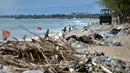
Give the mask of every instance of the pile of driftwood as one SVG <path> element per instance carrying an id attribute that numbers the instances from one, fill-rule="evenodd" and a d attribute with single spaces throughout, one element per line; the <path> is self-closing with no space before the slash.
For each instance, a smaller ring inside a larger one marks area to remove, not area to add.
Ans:
<path id="1" fill-rule="evenodd" d="M 85 52 L 83 53 L 79 53 L 75 51 L 75 48 L 72 48 L 70 44 L 64 39 L 60 39 L 60 36 L 59 39 L 55 40 L 50 37 L 47 37 L 43 38 L 39 37 L 39 40 L 32 39 L 32 41 L 19 41 L 15 38 L 13 38 L 17 41 L 10 41 L 8 40 L 0 43 L 0 64 L 4 65 L 5 66 L 9 66 L 12 72 L 15 73 L 20 73 L 27 70 L 35 70 L 39 69 L 44 73 L 83 73 L 126 73 L 130 72 L 130 63 L 119 60 L 113 59 L 106 56 L 102 53 L 95 52 L 94 54 Z M 84 40 L 86 40 L 89 38 L 83 37 Z M 101 43 L 99 42 L 95 42 L 99 44 Z M 94 43 L 89 43 L 92 44 Z"/>
<path id="2" fill-rule="evenodd" d="M 53 39 L 49 37 L 47 38 L 43 38 L 39 37 L 39 40 L 34 40 L 33 38 L 31 42 L 25 41 L 7 41 L 0 43 L 0 64 L 4 65 L 5 66 L 9 66 L 12 72 L 15 73 L 21 73 L 29 69 L 30 70 L 35 70 L 39 69 L 44 72 L 47 73 L 78 73 L 76 72 L 83 73 L 97 73 L 101 72 L 106 73 L 120 73 L 118 72 L 127 73 L 129 70 L 130 72 L 130 66 L 128 62 L 124 62 L 120 60 L 113 59 L 105 56 L 104 53 L 100 53 L 96 52 L 94 54 L 90 53 L 89 54 L 83 53 L 79 53 L 75 52 L 74 48 L 73 48 L 69 45 L 67 41 L 63 40 L 53 40 Z"/>
<path id="3" fill-rule="evenodd" d="M 25 28 L 21 26 L 23 28 L 29 32 L 39 37 L 39 40 L 32 39 L 32 41 L 20 41 L 15 38 L 13 38 L 17 41 L 10 41 L 8 40 L 0 43 L 0 64 L 7 66 L 11 69 L 11 72 L 16 73 L 22 73 L 23 71 L 30 70 L 35 70 L 39 69 L 44 73 L 126 73 L 130 72 L 130 63 L 115 59 L 105 56 L 103 52 L 99 53 L 100 52 L 96 52 L 93 54 L 89 52 L 79 53 L 75 51 L 75 48 L 72 48 L 69 42 L 66 42 L 68 41 L 59 37 L 60 38 L 56 40 L 52 39 L 54 38 L 48 37 L 48 31 L 45 38 L 42 38 L 35 34 L 31 32 Z M 77 36 L 76 39 L 88 44 L 94 44 L 105 45 L 105 44 L 98 41 L 93 40 L 85 36 L 84 36 L 81 38 L 77 39 Z M 70 37 L 68 40 L 71 38 L 76 38 L 74 37 Z M 0 69 L 1 71 L 1 66 Z M 87 49 L 86 50 L 87 52 Z"/>
<path id="4" fill-rule="evenodd" d="M 39 68 L 43 69 L 41 68 L 48 69 L 50 67 L 52 67 L 56 72 L 63 71 L 62 68 L 63 70 L 62 66 L 69 66 L 69 64 L 73 61 L 75 61 L 79 59 L 74 56 L 74 54 L 75 52 L 73 48 L 72 49 L 68 43 L 67 45 L 67 42 L 62 40 L 58 41 L 56 41 L 51 38 L 45 38 L 47 39 L 39 37 L 39 40 L 36 40 L 32 39 L 32 42 L 22 41 L 8 41 L 0 43 L 0 62 L 1 64 L 9 66 L 9 65 L 16 67 L 15 69 L 18 68 L 25 69 L 23 68 L 31 69 L 35 69 Z"/>

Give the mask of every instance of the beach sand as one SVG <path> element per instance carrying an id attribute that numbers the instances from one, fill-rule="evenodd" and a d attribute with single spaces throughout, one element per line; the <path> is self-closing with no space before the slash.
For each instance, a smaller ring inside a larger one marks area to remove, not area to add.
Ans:
<path id="1" fill-rule="evenodd" d="M 117 40 L 121 42 L 122 46 L 100 46 L 90 47 L 88 48 L 91 53 L 93 53 L 95 50 L 99 52 L 104 52 L 107 56 L 112 57 L 126 61 L 130 62 L 130 35 L 128 36 L 122 36 L 115 38 L 110 38 L 106 40 Z"/>
<path id="2" fill-rule="evenodd" d="M 57 62 L 59 63 L 65 63 L 65 65 L 66 67 L 66 62 L 68 65 L 69 63 L 67 59 L 67 62 L 66 61 L 66 59 L 72 58 L 72 60 L 71 62 L 78 60 L 80 61 L 79 65 L 82 64 L 84 65 L 85 64 L 81 62 L 85 62 L 86 68 L 88 63 L 89 65 L 89 59 L 83 55 L 81 55 L 83 58 L 83 60 L 77 56 L 77 57 L 72 54 L 74 56 L 70 57 L 71 56 L 70 53 L 68 55 L 68 51 L 73 51 L 73 48 L 71 49 L 69 44 L 65 44 L 66 46 L 64 48 L 66 49 L 64 51 L 62 47 L 59 47 L 59 45 L 64 45 L 62 43 L 57 40 L 57 42 L 54 42 L 54 40 L 50 41 L 51 39 L 47 41 L 48 40 L 43 39 L 40 43 L 40 41 L 34 44 L 34 43 L 30 44 L 27 40 L 26 44 L 25 41 L 17 42 L 18 41 L 11 42 L 11 43 L 16 44 L 17 44 L 16 47 L 20 47 L 18 49 L 22 50 L 23 54 L 27 54 L 24 58 L 24 60 L 20 58 L 21 59 L 15 59 L 17 58 L 15 55 L 15 57 L 11 55 L 7 56 L 8 55 L 3 56 L 2 54 L 1 59 L 2 63 L 11 62 L 11 65 L 9 66 L 4 66 L 4 67 L 3 71 L 8 72 L 13 71 L 11 72 L 16 73 L 18 72 L 12 72 L 17 70 L 24 71 L 26 66 L 27 67 L 26 71 L 27 70 L 29 66 L 31 69 L 34 68 L 45 71 L 49 66 L 46 68 L 45 65 L 49 65 L 53 64 L 52 61 L 53 62 Z M 121 36 L 114 38 L 112 38 L 104 39 L 109 41 L 112 40 L 117 40 L 121 42 L 122 46 L 88 46 L 87 44 L 88 48 L 87 49 L 92 53 L 94 53 L 96 49 L 97 52 L 103 52 L 106 56 L 118 59 L 122 59 L 121 60 L 130 62 L 130 35 L 126 36 Z M 80 36 L 90 34 L 88 33 L 92 33 L 88 30 L 94 30 L 93 31 L 102 35 L 103 35 L 103 33 L 115 27 L 117 28 L 117 27 L 121 25 L 116 26 L 110 25 L 96 25 L 92 26 L 87 30 L 83 31 L 83 28 L 79 28 L 71 31 L 72 32 L 67 32 L 66 38 L 72 35 Z M 62 56 L 64 57 L 63 60 L 59 61 L 59 62 L 58 61 L 59 58 L 55 59 L 55 57 L 62 57 Z M 56 34 L 50 34 L 50 36 L 54 37 L 58 35 Z M 80 51 L 84 49 L 84 46 L 81 50 L 81 48 L 77 48 L 80 49 L 77 51 Z M 96 68 L 98 66 L 93 66 L 92 64 L 92 67 L 90 66 L 92 68 Z M 46 54 L 47 55 L 44 60 L 44 58 L 43 58 L 45 55 L 43 54 Z M 37 61 L 36 64 L 33 60 L 35 59 Z M 60 49 L 62 50 L 65 52 L 63 52 L 59 50 L 57 49 Z M 28 64 L 28 59 L 29 57 L 30 61 Z M 41 60 L 43 60 L 46 62 L 45 63 L 41 61 Z M 15 68 L 19 66 L 22 67 L 20 68 Z M 32 51 L 35 51 L 35 53 L 30 52 Z M 32 56 L 31 55 L 33 55 L 37 56 L 35 57 Z M 39 58 L 42 55 L 44 56 L 43 57 Z M 47 59 L 46 58 L 48 56 L 50 56 Z M 39 48 L 42 48 L 40 51 Z M 45 70 L 44 70 L 43 66 L 44 67 L 45 67 Z M 5 59 L 8 58 L 9 56 L 9 59 Z M 107 60 L 105 63 L 108 62 Z M 50 61 L 50 64 L 46 64 L 49 63 Z M 56 66 L 59 68 L 61 67 Z M 10 45 L 11 47 L 10 43 L 8 45 Z M 58 47 L 57 44 L 59 44 Z M 29 55 L 28 53 L 30 53 L 30 55 Z M 30 56 L 32 57 L 30 59 Z M 74 57 L 74 58 L 71 57 L 75 56 Z M 64 67 L 62 66 L 61 66 L 62 68 Z M 50 71 L 52 67 L 51 66 Z M 36 38 L 35 36 L 34 39 Z M 47 61 L 50 60 L 49 62 Z M 8 48 L 7 46 L 6 48 Z M 54 50 L 54 54 L 53 52 Z M 39 54 L 40 52 L 41 54 Z M 27 55 L 28 57 L 26 57 Z M 97 57 L 99 57 L 98 55 Z M 26 62 L 27 60 L 27 64 Z M 21 45 L 22 44 L 24 45 Z M 28 46 L 25 46 L 26 45 Z M 36 51 L 37 50 L 39 51 Z M 75 58 L 77 59 L 74 59 Z M 64 61 L 65 59 L 65 62 Z M 119 66 L 120 68 L 120 65 Z M 23 70 L 22 68 L 23 67 Z M 55 69 L 56 67 L 54 68 Z"/>
<path id="3" fill-rule="evenodd" d="M 120 59 L 125 61 L 129 61 L 130 63 L 130 35 L 126 36 L 118 36 L 120 37 L 105 39 L 109 41 L 110 40 L 116 40 L 121 42 L 122 46 L 96 46 L 90 47 L 89 45 L 88 50 L 93 53 L 94 51 L 95 53 L 95 50 L 99 52 L 104 52 L 104 54 L 110 57 Z M 103 25 L 101 26 L 97 26 L 99 27 L 94 26 L 94 30 L 98 33 L 102 34 L 103 33 L 108 30 L 113 29 L 111 28 L 116 28 L 122 25 Z M 89 31 L 83 31 L 82 32 L 83 28 L 79 28 L 79 29 L 74 30 L 70 32 L 68 32 L 67 37 L 71 36 L 72 35 L 81 36 L 89 33 L 87 32 Z M 93 27 L 91 28 L 92 30 L 93 28 Z"/>

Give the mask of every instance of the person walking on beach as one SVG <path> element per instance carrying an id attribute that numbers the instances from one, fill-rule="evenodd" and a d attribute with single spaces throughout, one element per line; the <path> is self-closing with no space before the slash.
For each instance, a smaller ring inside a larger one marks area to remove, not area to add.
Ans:
<path id="1" fill-rule="evenodd" d="M 66 27 L 64 27 L 63 32 L 66 32 Z"/>
<path id="2" fill-rule="evenodd" d="M 76 26 L 77 25 L 73 25 L 72 28 L 74 30 Z"/>
<path id="3" fill-rule="evenodd" d="M 8 37 L 4 37 L 3 40 L 6 41 Z"/>
<path id="4" fill-rule="evenodd" d="M 47 38 L 49 35 L 49 30 L 48 28 L 45 34 L 45 38 Z"/>
<path id="5" fill-rule="evenodd" d="M 62 31 L 63 38 L 65 38 L 66 33 L 67 35 L 66 28 L 65 26 L 64 29 Z"/>
<path id="6" fill-rule="evenodd" d="M 25 35 L 24 34 L 23 40 L 25 41 L 27 36 Z"/>
<path id="7" fill-rule="evenodd" d="M 74 29 L 74 25 L 73 24 L 72 29 Z"/>

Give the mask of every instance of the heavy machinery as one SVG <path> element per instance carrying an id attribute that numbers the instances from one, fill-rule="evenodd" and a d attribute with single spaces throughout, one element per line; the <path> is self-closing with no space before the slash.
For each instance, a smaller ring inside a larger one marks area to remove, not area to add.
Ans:
<path id="1" fill-rule="evenodd" d="M 111 12 L 109 9 L 101 9 L 100 13 L 101 11 L 100 21 L 100 25 L 102 25 L 102 23 L 109 23 L 111 26 L 112 21 L 112 17 Z"/>

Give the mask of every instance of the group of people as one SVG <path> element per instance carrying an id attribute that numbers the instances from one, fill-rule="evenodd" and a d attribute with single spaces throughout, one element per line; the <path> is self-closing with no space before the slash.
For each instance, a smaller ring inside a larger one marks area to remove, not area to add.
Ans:
<path id="1" fill-rule="evenodd" d="M 64 27 L 62 30 L 62 36 L 61 37 L 65 38 L 65 37 L 67 34 L 67 32 L 71 32 L 73 28 L 74 29 L 76 26 L 77 25 L 71 26 L 69 25 L 68 29 L 67 31 L 67 27 Z M 46 39 L 49 35 L 49 30 L 48 28 L 45 34 L 45 37 Z"/>
<path id="2" fill-rule="evenodd" d="M 62 31 L 62 36 L 64 39 L 67 33 L 67 28 L 65 26 Z M 68 32 L 71 32 L 73 28 L 74 29 L 76 26 L 77 25 L 71 26 L 69 25 Z"/>

